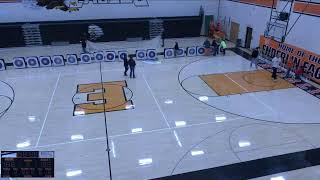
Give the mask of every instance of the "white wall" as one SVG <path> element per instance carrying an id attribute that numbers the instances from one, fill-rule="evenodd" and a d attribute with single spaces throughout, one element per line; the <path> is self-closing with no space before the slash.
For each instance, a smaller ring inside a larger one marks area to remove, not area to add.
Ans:
<path id="1" fill-rule="evenodd" d="M 240 3 L 224 0 L 222 0 L 220 14 L 222 17 L 226 16 L 231 18 L 231 20 L 240 24 L 240 29 L 239 36 L 243 41 L 244 44 L 246 33 L 246 27 L 249 26 L 253 28 L 253 38 L 252 42 L 251 47 L 256 47 L 259 43 L 259 36 L 264 34 L 265 29 L 270 16 L 270 9 L 262 7 L 256 6 Z M 316 53 L 320 54 L 320 17 L 310 16 L 306 15 L 302 15 L 298 22 L 294 27 L 288 36 L 286 40 L 287 43 L 306 49 Z M 299 14 L 292 13 L 290 19 L 289 28 L 293 25 L 294 21 L 298 18 Z M 280 6 L 283 6 L 283 2 L 281 2 Z"/>
<path id="2" fill-rule="evenodd" d="M 241 25 L 240 26 L 239 38 L 241 38 L 244 45 L 246 33 L 246 29 L 248 26 L 253 28 L 253 38 L 251 43 L 251 47 L 257 47 L 259 44 L 259 38 L 260 34 L 263 34 L 265 30 L 267 22 L 269 19 L 270 13 L 270 9 L 262 7 L 256 6 L 240 3 L 224 0 L 222 0 L 221 6 L 220 9 L 220 18 L 224 18 L 226 15 L 227 19 L 230 17 L 232 21 L 237 23 Z"/>
<path id="3" fill-rule="evenodd" d="M 295 25 L 292 29 L 292 30 L 288 35 L 286 39 L 286 42 L 293 45 L 309 50 L 318 54 L 320 54 L 320 17 L 302 15 Z M 294 21 L 298 18 L 299 14 L 293 13 L 290 19 L 289 28 L 293 25 Z"/>
<path id="4" fill-rule="evenodd" d="M 114 5 L 106 4 L 99 4 L 101 5 L 93 4 L 85 5 L 77 12 L 71 12 L 71 13 L 53 9 L 54 10 L 49 10 L 42 8 L 33 9 L 25 6 L 21 3 L 0 3 L 0 23 L 21 22 L 50 21 L 77 20 L 100 19 L 132 18 L 157 17 L 189 16 L 195 16 L 199 15 L 199 11 L 201 4 L 204 8 L 206 14 L 214 14 L 218 7 L 218 0 L 149 0 L 149 7 L 135 7 L 134 4 L 112 4 Z"/>

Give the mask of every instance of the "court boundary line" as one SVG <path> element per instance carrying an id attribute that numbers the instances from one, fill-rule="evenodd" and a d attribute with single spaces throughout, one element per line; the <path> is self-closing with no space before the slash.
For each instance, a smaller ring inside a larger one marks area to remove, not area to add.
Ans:
<path id="1" fill-rule="evenodd" d="M 144 72 L 142 72 L 142 76 L 152 96 L 159 110 L 162 115 L 163 119 L 164 119 L 166 124 L 169 129 L 170 127 L 169 123 L 160 105 L 153 92 L 153 91 L 150 86 L 145 77 Z"/>
<path id="2" fill-rule="evenodd" d="M 51 109 L 51 107 L 53 99 L 54 96 L 60 80 L 60 73 L 59 73 L 55 86 L 55 87 L 51 96 L 51 97 L 47 110 L 44 120 L 44 121 L 41 128 L 35 147 L 38 147 L 40 140 L 44 129 L 45 123 L 46 125 L 47 118 Z"/>

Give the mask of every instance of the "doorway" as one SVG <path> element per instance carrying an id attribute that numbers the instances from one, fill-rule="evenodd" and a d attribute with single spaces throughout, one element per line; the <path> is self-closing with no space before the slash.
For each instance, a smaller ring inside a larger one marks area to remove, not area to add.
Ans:
<path id="1" fill-rule="evenodd" d="M 252 37 L 253 29 L 251 27 L 247 27 L 246 34 L 245 44 L 245 48 L 250 48 L 251 46 Z"/>
<path id="2" fill-rule="evenodd" d="M 214 20 L 214 16 L 212 15 L 206 15 L 205 18 L 205 35 L 208 36 L 210 29 L 210 23 Z"/>
<path id="3" fill-rule="evenodd" d="M 236 43 L 236 42 L 238 38 L 240 25 L 237 23 L 232 21 L 231 24 L 230 37 L 230 41 L 234 43 Z"/>

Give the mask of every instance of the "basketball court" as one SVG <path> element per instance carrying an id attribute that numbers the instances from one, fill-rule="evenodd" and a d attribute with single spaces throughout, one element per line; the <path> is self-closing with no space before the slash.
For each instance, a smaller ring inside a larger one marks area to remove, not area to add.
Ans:
<path id="1" fill-rule="evenodd" d="M 55 179 L 98 180 L 115 179 L 149 179 L 169 176 L 204 169 L 224 166 L 269 157 L 313 149 L 320 146 L 319 135 L 320 99 L 311 95 L 280 77 L 277 82 L 271 81 L 271 73 L 261 68 L 250 68 L 250 61 L 228 50 L 226 56 L 203 56 L 160 59 L 159 63 L 148 63 L 137 60 L 136 79 L 123 76 L 123 62 L 108 62 L 45 68 L 12 69 L 0 72 L 0 109 L 1 113 L 0 140 L 2 150 L 37 151 L 55 151 Z M 195 43 L 201 43 L 203 39 L 194 39 Z"/>

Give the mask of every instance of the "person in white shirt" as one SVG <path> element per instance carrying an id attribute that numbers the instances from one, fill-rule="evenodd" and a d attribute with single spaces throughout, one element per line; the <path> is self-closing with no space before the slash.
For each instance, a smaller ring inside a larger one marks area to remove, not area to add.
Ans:
<path id="1" fill-rule="evenodd" d="M 272 59 L 272 70 L 273 70 L 272 74 L 272 78 L 275 82 L 277 79 L 277 70 L 280 66 L 282 60 L 279 54 L 275 54 L 277 55 Z"/>

